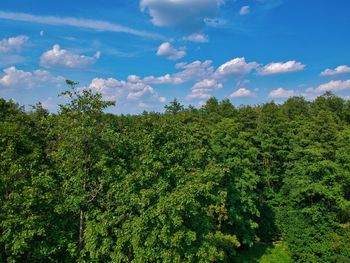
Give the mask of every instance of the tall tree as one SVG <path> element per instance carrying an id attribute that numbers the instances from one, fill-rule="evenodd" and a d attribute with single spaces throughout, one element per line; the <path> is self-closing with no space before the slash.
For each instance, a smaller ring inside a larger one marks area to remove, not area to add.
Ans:
<path id="1" fill-rule="evenodd" d="M 164 107 L 165 109 L 165 113 L 171 114 L 175 114 L 184 110 L 184 106 L 180 104 L 176 98 L 172 101 L 171 101 L 169 105 L 165 105 Z"/>
<path id="2" fill-rule="evenodd" d="M 71 245 L 73 254 L 79 251 L 81 254 L 84 244 L 84 235 L 87 213 L 93 206 L 93 202 L 103 187 L 103 167 L 101 167 L 101 161 L 104 153 L 106 126 L 103 120 L 103 110 L 110 106 L 114 105 L 114 102 L 102 100 L 102 95 L 93 93 L 91 90 L 77 90 L 76 86 L 78 83 L 68 80 L 65 82 L 70 86 L 71 90 L 64 92 L 63 95 L 69 98 L 69 102 L 63 105 L 61 105 L 54 132 L 55 140 L 54 152 L 53 154 L 58 175 L 61 181 L 62 193 L 62 203 L 55 209 L 63 213 L 69 211 L 73 221 L 72 225 L 79 229 L 71 229 L 73 236 L 77 236 L 77 240 L 73 240 Z"/>

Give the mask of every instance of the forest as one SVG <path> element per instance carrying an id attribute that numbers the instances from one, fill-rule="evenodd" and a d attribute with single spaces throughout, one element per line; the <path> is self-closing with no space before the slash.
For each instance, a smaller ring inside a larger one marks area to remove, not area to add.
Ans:
<path id="1" fill-rule="evenodd" d="M 311 102 L 302 97 L 291 97 L 282 104 L 272 102 L 251 106 L 235 106 L 227 99 L 220 101 L 212 97 L 201 108 L 185 107 L 175 99 L 166 105 L 163 113 L 147 112 L 137 115 L 115 115 L 105 111 L 116 102 L 104 100 L 101 94 L 77 89 L 75 82 L 67 81 L 69 88 L 63 95 L 68 101 L 52 114 L 39 103 L 28 110 L 11 100 L 0 99 L 0 262 L 228 262 L 241 262 L 242 255 L 257 245 L 281 242 L 287 247 L 291 262 L 350 262 L 350 102 L 327 92 Z"/>

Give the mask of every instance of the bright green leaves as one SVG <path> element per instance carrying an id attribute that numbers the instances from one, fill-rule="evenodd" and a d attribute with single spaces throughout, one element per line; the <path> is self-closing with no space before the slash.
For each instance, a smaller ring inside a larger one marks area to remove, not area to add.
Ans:
<path id="1" fill-rule="evenodd" d="M 88 90 L 75 90 L 76 82 L 66 81 L 72 89 L 64 93 L 67 103 L 60 106 L 59 114 L 49 114 L 39 103 L 28 113 L 14 103 L 0 100 L 0 260 L 11 262 L 235 262 L 239 253 L 260 241 L 268 242 L 282 238 L 289 246 L 294 262 L 345 262 L 350 256 L 350 154 L 349 103 L 328 93 L 310 103 L 299 97 L 290 98 L 282 105 L 271 103 L 253 107 L 249 106 L 236 108 L 227 99 L 220 102 L 212 97 L 201 109 L 185 108 L 176 99 L 166 107 L 166 114 L 144 112 L 137 116 L 118 116 L 103 113 L 113 102 L 103 100 L 102 95 Z"/>
<path id="2" fill-rule="evenodd" d="M 288 168 L 281 193 L 286 197 L 286 207 L 280 210 L 283 216 L 282 223 L 286 239 L 290 246 L 293 258 L 298 262 L 337 262 L 342 258 L 349 257 L 349 251 L 346 244 L 338 245 L 348 238 L 348 230 L 342 231 L 339 227 L 341 223 L 349 222 L 349 215 L 344 214 L 345 209 L 349 209 L 349 197 L 346 193 L 347 170 L 343 166 L 347 163 L 343 140 L 346 131 L 341 132 L 342 125 L 337 115 L 333 112 L 321 110 L 318 114 L 302 124 L 291 139 L 291 151 L 288 156 Z M 325 108 L 331 101 L 321 102 L 326 98 L 321 98 L 315 102 L 317 107 Z M 306 242 L 307 246 L 302 247 Z"/>

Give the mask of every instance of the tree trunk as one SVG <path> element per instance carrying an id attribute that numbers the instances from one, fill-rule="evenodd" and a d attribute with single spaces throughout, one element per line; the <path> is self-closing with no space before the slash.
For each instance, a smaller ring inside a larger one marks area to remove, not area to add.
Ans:
<path id="1" fill-rule="evenodd" d="M 82 208 L 80 211 L 80 217 L 79 232 L 79 251 L 81 251 L 83 247 L 83 234 L 84 228 L 83 230 L 84 218 L 84 214 Z"/>

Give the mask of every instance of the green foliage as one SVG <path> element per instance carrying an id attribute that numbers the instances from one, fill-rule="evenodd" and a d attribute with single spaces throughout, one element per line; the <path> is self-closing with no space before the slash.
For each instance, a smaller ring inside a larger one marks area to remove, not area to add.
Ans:
<path id="1" fill-rule="evenodd" d="M 235 257 L 235 262 L 242 263 L 250 263 L 254 262 L 261 263 L 289 263 L 293 262 L 290 253 L 288 246 L 285 242 L 277 242 L 272 244 L 260 243 L 255 244 L 252 248 L 242 251 L 236 259 Z"/>
<path id="2" fill-rule="evenodd" d="M 103 100 L 102 95 L 85 89 L 76 89 L 77 82 L 66 80 L 70 89 L 62 94 L 68 101 L 60 107 L 58 114 L 51 114 L 38 103 L 28 112 L 14 102 L 0 99 L 0 262 L 350 262 L 350 122 L 349 103 L 328 92 L 311 103 L 300 97 L 289 98 L 282 106 L 273 103 L 235 108 L 229 101 L 210 98 L 202 108 L 184 107 L 176 99 L 165 107 L 165 114 L 145 112 L 138 116 L 105 114 L 104 110 L 115 103 Z"/>
<path id="3" fill-rule="evenodd" d="M 184 106 L 179 103 L 176 98 L 174 100 L 170 102 L 170 105 L 167 105 L 163 108 L 165 108 L 165 113 L 174 114 L 175 114 L 184 110 Z"/>

